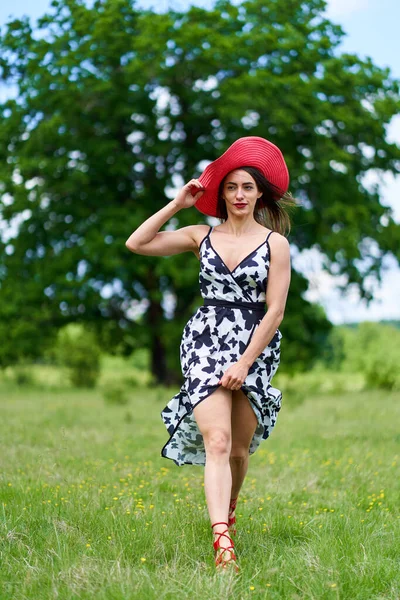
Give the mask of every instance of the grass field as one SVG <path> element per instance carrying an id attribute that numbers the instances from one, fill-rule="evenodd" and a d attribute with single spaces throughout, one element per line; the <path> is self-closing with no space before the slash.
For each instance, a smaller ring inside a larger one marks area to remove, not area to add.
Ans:
<path id="1" fill-rule="evenodd" d="M 2 425 L 1 486 L 1 564 L 0 581 L 1 599 L 183 599 L 252 598 L 373 600 L 400 598 L 400 520 L 399 516 L 400 394 L 380 391 L 314 394 L 296 405 L 284 401 L 274 433 L 250 459 L 250 469 L 237 507 L 238 529 L 236 547 L 241 569 L 240 576 L 214 574 L 212 538 L 204 496 L 202 467 L 179 467 L 159 455 L 167 435 L 158 413 L 177 389 L 132 389 L 128 406 L 107 405 L 98 390 L 81 391 L 67 388 L 18 387 L 9 381 L 0 382 Z"/>

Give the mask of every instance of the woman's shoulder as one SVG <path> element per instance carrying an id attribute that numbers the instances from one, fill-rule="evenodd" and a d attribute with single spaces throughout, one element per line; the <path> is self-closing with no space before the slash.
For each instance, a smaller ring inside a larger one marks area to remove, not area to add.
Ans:
<path id="1" fill-rule="evenodd" d="M 269 229 L 268 227 L 262 226 L 265 232 L 265 235 L 267 242 L 277 247 L 286 247 L 290 244 L 289 243 L 286 237 L 282 234 L 275 230 Z"/>
<path id="2" fill-rule="evenodd" d="M 274 243 L 282 245 L 288 245 L 289 243 L 287 238 L 282 234 L 274 230 L 268 230 L 268 235 L 267 233 L 268 240 Z"/>
<path id="3" fill-rule="evenodd" d="M 195 241 L 197 246 L 193 251 L 195 255 L 199 258 L 199 248 L 202 242 L 211 230 L 211 226 L 206 224 L 197 224 L 189 226 L 190 228 L 192 237 Z"/>
<path id="4" fill-rule="evenodd" d="M 206 224 L 198 224 L 192 226 L 192 234 L 197 243 L 198 247 L 205 235 L 207 235 L 211 229 L 211 226 Z"/>
<path id="5" fill-rule="evenodd" d="M 279 256 L 283 260 L 289 260 L 290 254 L 290 247 L 288 239 L 282 234 L 276 231 L 272 231 L 272 233 L 268 236 L 267 243 L 270 249 L 270 257 Z"/>
<path id="6" fill-rule="evenodd" d="M 211 228 L 212 227 L 206 224 L 197 224 L 193 225 L 189 225 L 183 228 L 188 232 L 189 232 L 192 238 L 199 244 L 202 238 L 210 231 Z"/>

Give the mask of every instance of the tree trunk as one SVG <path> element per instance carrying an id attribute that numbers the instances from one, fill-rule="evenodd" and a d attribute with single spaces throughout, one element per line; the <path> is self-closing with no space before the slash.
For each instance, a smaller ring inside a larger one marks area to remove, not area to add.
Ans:
<path id="1" fill-rule="evenodd" d="M 148 322 L 151 338 L 151 371 L 156 383 L 159 384 L 165 384 L 167 379 L 167 368 L 165 351 L 165 347 L 163 343 L 162 336 L 160 335 L 163 318 L 163 311 L 160 303 L 154 300 L 150 300 L 150 305 L 148 311 Z"/>

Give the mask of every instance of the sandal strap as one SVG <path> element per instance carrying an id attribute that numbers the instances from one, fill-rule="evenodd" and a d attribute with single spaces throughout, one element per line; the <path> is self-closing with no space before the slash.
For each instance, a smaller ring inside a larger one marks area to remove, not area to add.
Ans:
<path id="1" fill-rule="evenodd" d="M 234 548 L 234 543 L 229 534 L 229 529 L 226 529 L 222 532 L 214 532 L 214 536 L 215 535 L 219 537 L 214 541 L 213 546 L 215 550 L 221 549 L 225 550 L 230 548 Z M 221 537 L 226 537 L 229 541 L 231 545 L 226 548 L 222 548 L 220 545 L 220 541 Z"/>
<path id="2" fill-rule="evenodd" d="M 223 532 L 214 532 L 214 535 L 218 536 L 213 545 L 215 551 L 221 550 L 221 552 L 215 559 L 215 566 L 225 568 L 228 563 L 233 561 L 235 564 L 237 559 L 234 550 L 234 543 L 230 536 L 226 534 L 229 532 L 229 528 L 226 528 Z M 231 545 L 225 548 L 220 545 L 220 541 L 221 537 L 226 537 L 229 541 Z M 211 525 L 212 528 L 217 525 L 224 525 L 228 527 L 228 523 L 224 522 L 218 522 Z M 225 552 L 229 552 L 230 556 L 228 559 L 224 558 Z M 238 571 L 238 568 L 236 564 L 236 571 Z"/>
<path id="3" fill-rule="evenodd" d="M 234 511 L 236 508 L 238 497 L 234 498 L 233 497 L 230 501 L 230 505 L 229 508 L 230 512 Z"/>
<path id="4" fill-rule="evenodd" d="M 220 543 L 220 538 L 222 537 L 226 537 L 232 545 L 228 547 L 234 547 L 234 543 L 230 536 L 225 534 L 227 533 L 226 532 L 222 532 L 224 533 L 215 534 L 218 535 L 218 539 L 214 541 L 213 545 L 215 550 L 221 548 Z"/>
<path id="5" fill-rule="evenodd" d="M 237 502 L 238 498 L 236 497 L 237 498 L 232 498 L 230 501 L 228 519 L 228 527 L 232 527 L 236 522 L 236 516 L 231 516 L 232 514 L 236 509 Z"/>
<path id="6" fill-rule="evenodd" d="M 229 551 L 234 550 L 234 545 L 229 546 L 225 548 L 224 548 L 219 545 L 218 546 L 218 542 L 215 542 L 213 545 L 215 551 L 220 550 L 224 551 L 229 550 Z M 233 542 L 232 543 L 233 545 Z"/>
<path id="7" fill-rule="evenodd" d="M 217 525 L 228 525 L 228 523 L 226 522 L 217 522 L 213 524 L 212 523 L 211 528 L 212 528 Z"/>
<path id="8" fill-rule="evenodd" d="M 216 557 L 215 561 L 215 565 L 217 566 L 222 565 L 222 567 L 225 567 L 228 563 L 232 561 L 236 562 L 237 559 L 233 549 L 233 547 L 229 547 L 224 549 L 220 548 L 223 550 L 220 555 Z M 229 551 L 230 557 L 226 559 L 227 558 L 223 558 L 224 554 L 225 551 Z"/>

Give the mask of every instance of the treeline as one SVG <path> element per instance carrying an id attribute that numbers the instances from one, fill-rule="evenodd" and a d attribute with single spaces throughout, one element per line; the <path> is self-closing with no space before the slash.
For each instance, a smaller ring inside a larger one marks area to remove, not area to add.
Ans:
<path id="1" fill-rule="evenodd" d="M 352 373 L 361 373 L 365 376 L 366 384 L 374 388 L 395 389 L 400 389 L 400 321 L 370 322 L 366 321 L 358 324 L 335 326 L 328 335 L 327 344 L 324 350 L 321 362 L 329 369 Z"/>
<path id="2" fill-rule="evenodd" d="M 282 356 L 280 368 L 274 382 L 292 399 L 299 393 L 303 399 L 311 393 L 335 391 L 339 393 L 371 388 L 391 390 L 400 390 L 400 321 L 385 322 L 365 322 L 334 326 L 328 336 L 319 360 L 310 364 L 308 369 L 291 370 L 289 360 L 291 353 L 290 342 L 282 343 Z M 80 324 L 70 324 L 60 330 L 53 346 L 35 363 L 25 361 L 3 370 L 3 376 L 13 379 L 15 383 L 28 385 L 40 383 L 39 373 L 42 368 L 53 369 L 60 372 L 58 380 L 67 386 L 92 388 L 99 387 L 103 389 L 105 380 L 108 384 L 104 390 L 106 395 L 124 398 L 132 387 L 155 386 L 156 382 L 151 366 L 151 349 L 144 347 L 136 350 L 128 357 L 112 357 L 103 353 L 96 335 Z M 120 370 L 116 372 L 116 363 Z"/>

